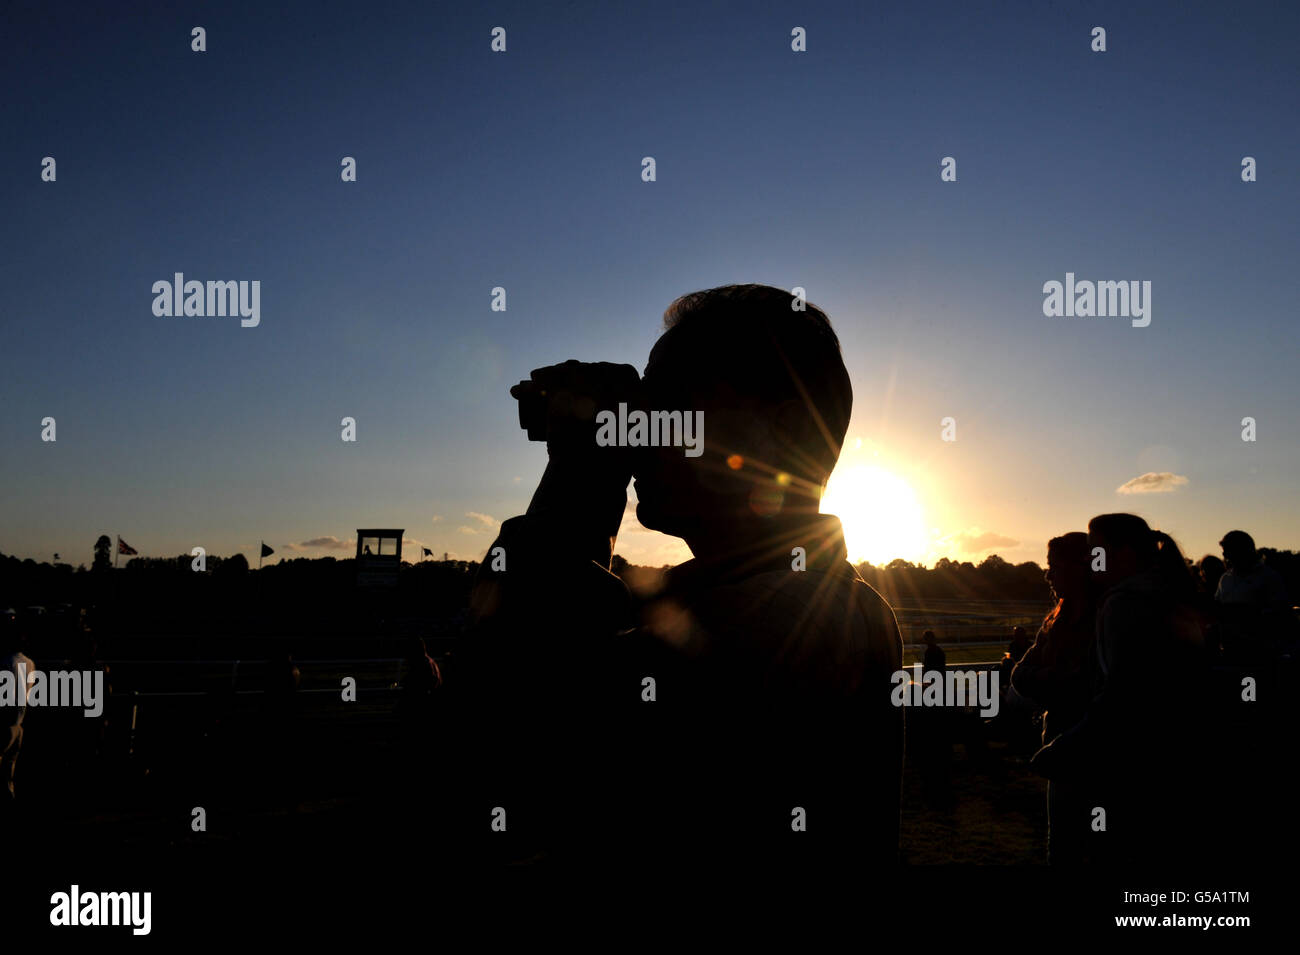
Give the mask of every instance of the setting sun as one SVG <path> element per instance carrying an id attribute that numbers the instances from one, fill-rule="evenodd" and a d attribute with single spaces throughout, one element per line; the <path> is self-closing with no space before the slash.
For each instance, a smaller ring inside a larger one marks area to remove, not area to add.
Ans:
<path id="1" fill-rule="evenodd" d="M 916 562 L 924 555 L 927 543 L 923 511 L 915 493 L 908 483 L 896 474 L 875 465 L 861 464 L 838 469 L 833 473 L 821 504 L 821 512 L 839 517 L 843 525 L 849 559 L 855 563 L 864 560 L 882 566 L 897 557 Z"/>

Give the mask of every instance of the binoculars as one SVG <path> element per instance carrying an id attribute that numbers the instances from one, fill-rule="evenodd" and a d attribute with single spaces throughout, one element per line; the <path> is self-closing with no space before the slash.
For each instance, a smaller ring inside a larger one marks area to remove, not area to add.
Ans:
<path id="1" fill-rule="evenodd" d="M 530 379 L 523 380 L 511 387 L 510 394 L 517 400 L 519 424 L 530 441 L 546 442 L 555 436 L 548 433 L 550 426 L 559 420 L 576 428 L 594 424 L 597 412 L 603 409 L 616 409 L 621 402 L 632 408 L 639 408 L 645 404 L 640 377 L 632 366 L 612 363 L 584 363 L 573 360 L 535 371 Z"/>

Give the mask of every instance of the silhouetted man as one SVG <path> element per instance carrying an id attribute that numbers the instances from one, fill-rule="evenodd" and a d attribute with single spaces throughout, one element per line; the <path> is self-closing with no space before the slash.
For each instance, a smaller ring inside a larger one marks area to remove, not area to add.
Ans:
<path id="1" fill-rule="evenodd" d="M 525 515 L 506 521 L 483 566 L 472 597 L 480 628 L 468 686 L 481 746 L 471 827 L 505 816 L 492 837 L 507 855 L 603 855 L 633 863 L 772 861 L 812 855 L 860 863 L 893 862 L 897 854 L 903 711 L 891 705 L 892 675 L 901 668 L 901 641 L 891 607 L 847 563 L 839 520 L 816 510 L 847 429 L 853 396 L 836 338 L 824 313 L 778 289 L 748 284 L 693 293 L 672 303 L 640 384 L 631 366 L 572 362 L 533 371 L 532 386 L 546 396 L 549 463 Z M 695 558 L 669 571 L 664 591 L 636 602 L 609 569 L 633 474 L 641 524 L 684 539 Z M 594 440 L 596 413 L 624 403 L 663 412 L 704 413 L 702 452 L 693 457 L 684 446 L 601 447 Z M 498 547 L 507 570 L 493 569 Z"/>
<path id="2" fill-rule="evenodd" d="M 1282 576 L 1262 562 L 1252 537 L 1244 531 L 1234 530 L 1225 535 L 1220 543 L 1227 571 L 1220 576 L 1216 590 L 1216 599 L 1219 603 L 1246 605 L 1261 612 L 1278 612 L 1286 609 L 1288 603 L 1285 585 Z"/>
<path id="3" fill-rule="evenodd" d="M 1220 625 L 1218 636 L 1230 661 L 1240 662 L 1271 657 L 1284 644 L 1296 624 L 1290 612 L 1285 583 L 1282 576 L 1263 562 L 1250 535 L 1240 529 L 1227 532 L 1220 542 L 1227 570 L 1220 576 L 1215 593 L 1215 607 Z"/>
<path id="4" fill-rule="evenodd" d="M 923 665 L 924 671 L 939 671 L 942 675 L 946 670 L 946 654 L 937 642 L 937 638 L 933 631 L 927 629 L 922 638 L 926 646 L 923 659 Z"/>

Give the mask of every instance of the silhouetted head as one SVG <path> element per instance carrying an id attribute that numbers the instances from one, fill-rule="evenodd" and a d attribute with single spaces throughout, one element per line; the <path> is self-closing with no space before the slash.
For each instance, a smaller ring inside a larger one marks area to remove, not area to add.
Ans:
<path id="1" fill-rule="evenodd" d="M 803 303 L 784 290 L 760 285 L 734 285 L 693 293 L 676 300 L 665 313 L 665 331 L 652 350 L 644 374 L 644 397 L 649 410 L 703 412 L 704 436 L 700 457 L 687 457 L 680 447 L 646 448 L 633 466 L 642 525 L 684 538 L 691 547 L 710 546 L 719 536 L 756 535 L 766 520 L 816 515 L 822 491 L 839 455 L 851 412 L 852 389 L 835 334 L 825 313 L 809 303 L 800 311 L 791 306 Z"/>
<path id="2" fill-rule="evenodd" d="M 1214 593 L 1219 581 L 1226 569 L 1224 561 L 1213 555 L 1205 555 L 1201 560 L 1198 566 L 1199 576 L 1207 592 Z"/>
<path id="3" fill-rule="evenodd" d="M 1096 572 L 1100 590 L 1104 591 L 1138 574 L 1152 572 L 1159 573 L 1171 596 L 1181 598 L 1192 595 L 1195 588 L 1187 564 L 1175 542 L 1165 533 L 1151 529 L 1142 518 L 1132 514 L 1116 513 L 1097 516 L 1089 522 L 1089 548 L 1103 547 L 1106 569 Z"/>
<path id="4" fill-rule="evenodd" d="M 1044 576 L 1057 599 L 1075 600 L 1085 599 L 1088 591 L 1090 552 L 1087 533 L 1071 532 L 1054 538 L 1048 542 L 1047 567 Z"/>
<path id="5" fill-rule="evenodd" d="M 936 644 L 936 634 L 931 630 L 926 630 L 923 634 L 922 639 L 924 643 L 932 646 Z"/>
<path id="6" fill-rule="evenodd" d="M 1156 550 L 1156 543 L 1151 529 L 1145 520 L 1135 515 L 1123 513 L 1098 515 L 1089 522 L 1088 541 L 1090 548 L 1101 548 L 1102 565 L 1096 572 L 1102 589 L 1106 589 L 1131 577 L 1154 565 Z"/>
<path id="7" fill-rule="evenodd" d="M 1258 555 L 1253 538 L 1246 532 L 1239 530 L 1234 530 L 1227 533 L 1220 542 L 1226 565 L 1228 569 L 1237 570 L 1245 570 L 1254 566 L 1258 561 Z"/>

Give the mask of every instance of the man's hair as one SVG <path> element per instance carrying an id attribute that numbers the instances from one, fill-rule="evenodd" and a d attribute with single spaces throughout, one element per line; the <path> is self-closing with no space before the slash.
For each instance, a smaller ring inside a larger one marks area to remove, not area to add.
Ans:
<path id="1" fill-rule="evenodd" d="M 1226 548 L 1253 552 L 1257 549 L 1254 540 L 1247 532 L 1239 530 L 1232 530 L 1225 534 L 1220 542 L 1220 546 Z"/>
<path id="2" fill-rule="evenodd" d="M 748 284 L 726 286 L 690 293 L 675 300 L 664 313 L 664 326 L 682 335 L 703 371 L 707 361 L 707 377 L 731 387 L 739 394 L 755 398 L 761 406 L 775 409 L 790 401 L 805 411 L 801 421 L 793 422 L 800 438 L 789 463 L 806 477 L 823 483 L 835 466 L 848 426 L 852 405 L 852 388 L 841 354 L 839 342 L 824 311 L 805 301 L 801 311 L 791 307 L 799 300 L 789 292 L 771 286 Z"/>

